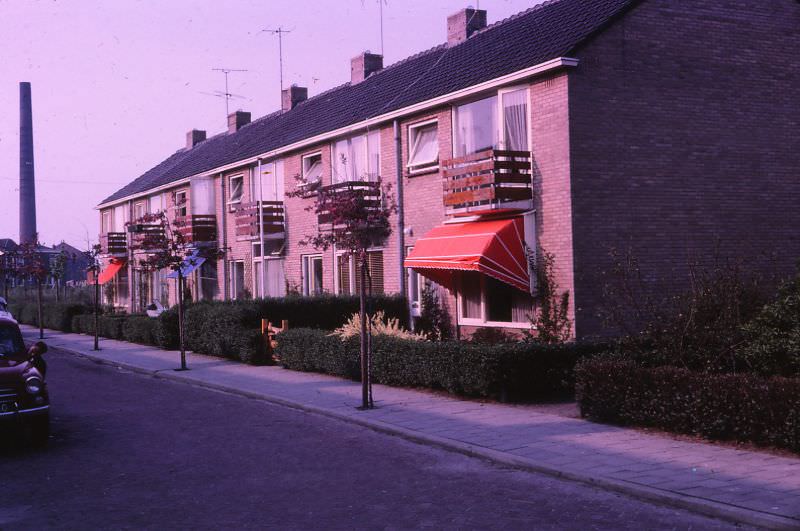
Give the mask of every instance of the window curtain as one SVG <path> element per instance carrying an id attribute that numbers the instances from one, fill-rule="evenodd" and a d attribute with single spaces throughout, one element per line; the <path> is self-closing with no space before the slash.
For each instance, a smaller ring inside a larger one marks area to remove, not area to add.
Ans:
<path id="1" fill-rule="evenodd" d="M 191 202 L 190 200 L 191 215 L 211 215 L 215 214 L 215 199 L 214 182 L 212 177 L 199 177 L 191 179 L 190 184 Z"/>
<path id="2" fill-rule="evenodd" d="M 114 232 L 126 232 L 126 228 L 125 224 L 129 221 L 128 218 L 128 211 L 126 205 L 114 207 L 113 222 L 114 228 Z"/>
<path id="3" fill-rule="evenodd" d="M 273 297 L 282 297 L 286 295 L 286 286 L 284 272 L 284 259 L 274 259 L 272 260 L 265 260 L 264 262 L 266 269 L 266 296 Z"/>
<path id="4" fill-rule="evenodd" d="M 502 94 L 504 130 L 504 148 L 510 150 L 525 151 L 529 151 L 528 140 L 528 118 L 527 91 L 524 89 L 516 91 Z"/>
<path id="5" fill-rule="evenodd" d="M 497 97 L 495 96 L 456 107 L 456 156 L 462 156 L 467 155 L 497 146 L 498 136 L 497 129 Z"/>
<path id="6" fill-rule="evenodd" d="M 279 160 L 273 162 L 261 165 L 261 175 L 254 179 L 255 185 L 253 196 L 253 200 L 274 201 L 284 201 L 284 195 L 283 185 L 284 185 L 283 161 Z M 256 166 L 253 171 L 258 173 L 258 166 Z M 321 162 L 318 169 L 321 171 Z M 315 179 L 310 179 L 309 182 L 313 181 Z"/>
<path id="7" fill-rule="evenodd" d="M 368 181 L 375 180 L 379 173 L 379 161 L 380 143 L 379 132 L 375 131 L 365 135 L 359 135 L 338 141 L 334 145 L 333 153 L 334 161 L 333 165 L 335 182 Z"/>
<path id="8" fill-rule="evenodd" d="M 438 156 L 437 127 L 436 124 L 430 124 L 419 128 L 413 129 L 411 145 L 410 144 L 408 166 L 415 166 L 437 162 Z"/>

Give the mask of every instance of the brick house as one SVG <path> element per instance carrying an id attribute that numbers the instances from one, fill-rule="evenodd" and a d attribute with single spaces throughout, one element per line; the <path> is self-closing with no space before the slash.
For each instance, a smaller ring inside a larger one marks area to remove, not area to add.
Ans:
<path id="1" fill-rule="evenodd" d="M 305 88 L 293 86 L 283 91 L 281 110 L 253 121 L 241 110 L 229 116 L 229 130 L 207 139 L 205 131 L 189 131 L 186 146 L 99 204 L 101 241 L 113 269 L 108 293 L 118 305 L 137 311 L 149 299 L 174 302 L 174 288 L 163 273 L 139 275 L 124 224 L 144 213 L 165 210 L 171 219 L 181 218 L 198 246 L 211 239 L 227 251 L 223 261 L 202 264 L 188 282 L 194 298 L 229 298 L 354 291 L 353 266 L 334 249 L 322 253 L 299 245 L 300 239 L 317 229 L 317 218 L 305 210 L 311 199 L 286 196 L 303 180 L 325 186 L 366 186 L 378 177 L 392 184 L 400 205 L 390 240 L 369 255 L 376 291 L 407 294 L 417 312 L 421 277 L 434 280 L 462 335 L 480 327 L 525 328 L 532 303 L 524 248 L 543 248 L 554 255 L 558 284 L 572 295 L 573 333 L 580 338 L 604 333 L 598 312 L 603 302 L 604 273 L 612 266 L 610 250 L 623 250 L 635 256 L 654 289 L 678 289 L 689 259 L 709 260 L 713 253 L 749 258 L 781 274 L 790 274 L 800 253 L 800 178 L 800 105 L 800 4 L 795 0 L 717 2 L 713 0 L 552 0 L 487 27 L 485 11 L 465 9 L 447 18 L 447 42 L 384 68 L 380 55 L 364 53 L 351 60 L 351 82 L 310 98 Z"/>

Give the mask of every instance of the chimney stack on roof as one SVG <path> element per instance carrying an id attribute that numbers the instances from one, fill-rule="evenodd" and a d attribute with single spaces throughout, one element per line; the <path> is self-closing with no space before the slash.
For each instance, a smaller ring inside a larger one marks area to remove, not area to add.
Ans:
<path id="1" fill-rule="evenodd" d="M 196 145 L 205 140 L 206 140 L 206 131 L 202 130 L 193 129 L 186 133 L 186 149 L 192 149 Z"/>
<path id="2" fill-rule="evenodd" d="M 300 103 L 308 98 L 308 89 L 305 87 L 301 87 L 293 84 L 289 88 L 283 89 L 281 93 L 282 111 L 285 112 L 291 110 Z"/>
<path id="3" fill-rule="evenodd" d="M 251 119 L 251 113 L 242 111 L 236 111 L 228 115 L 228 132 L 231 133 L 235 132 L 245 125 L 250 123 Z"/>
<path id="4" fill-rule="evenodd" d="M 351 59 L 351 84 L 356 84 L 362 81 L 375 72 L 380 71 L 383 67 L 383 56 L 379 54 L 374 54 L 366 51 Z"/>
<path id="5" fill-rule="evenodd" d="M 448 45 L 455 45 L 468 39 L 471 35 L 487 26 L 487 12 L 484 10 L 478 10 L 471 8 L 465 8 L 447 17 L 447 37 Z"/>

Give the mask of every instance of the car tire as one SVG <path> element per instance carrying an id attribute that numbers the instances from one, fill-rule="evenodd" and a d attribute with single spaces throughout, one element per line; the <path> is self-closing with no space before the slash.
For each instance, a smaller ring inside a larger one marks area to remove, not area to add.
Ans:
<path id="1" fill-rule="evenodd" d="M 39 447 L 46 445 L 49 439 L 50 433 L 50 421 L 49 414 L 38 416 L 32 420 L 30 427 L 30 438 L 31 442 L 34 446 Z"/>

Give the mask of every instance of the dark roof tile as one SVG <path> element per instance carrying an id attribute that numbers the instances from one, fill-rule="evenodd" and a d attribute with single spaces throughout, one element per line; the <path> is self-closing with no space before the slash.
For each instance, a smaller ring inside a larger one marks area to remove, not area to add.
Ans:
<path id="1" fill-rule="evenodd" d="M 287 113 L 276 112 L 256 120 L 232 134 L 225 133 L 212 137 L 189 150 L 180 150 L 135 180 L 104 200 L 101 204 L 146 191 L 211 169 L 229 164 L 330 131 L 533 66 L 569 53 L 638 0 L 552 0 L 490 25 L 456 46 L 440 45 L 407 58 L 387 67 L 355 85 L 348 83 L 322 93 L 301 103 Z"/>

